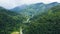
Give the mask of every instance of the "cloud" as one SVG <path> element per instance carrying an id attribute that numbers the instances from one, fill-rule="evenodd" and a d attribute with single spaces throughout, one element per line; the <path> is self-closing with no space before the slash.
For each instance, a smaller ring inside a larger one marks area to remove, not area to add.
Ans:
<path id="1" fill-rule="evenodd" d="M 20 3 L 24 4 L 25 2 L 25 4 L 29 4 L 41 2 L 48 4 L 46 3 L 56 2 L 60 2 L 60 0 L 19 0 L 21 1 L 17 0 L 18 1 L 20 1 L 16 3 Z"/>
<path id="2" fill-rule="evenodd" d="M 38 3 L 42 2 L 48 4 L 46 3 L 56 2 L 60 2 L 60 0 L 0 0 L 0 6 L 10 9 L 15 7 L 19 5 L 25 4 L 29 4 Z"/>
<path id="3" fill-rule="evenodd" d="M 10 0 L 0 0 L 0 6 L 7 8 L 11 8 L 15 6 L 16 4 L 14 1 Z"/>

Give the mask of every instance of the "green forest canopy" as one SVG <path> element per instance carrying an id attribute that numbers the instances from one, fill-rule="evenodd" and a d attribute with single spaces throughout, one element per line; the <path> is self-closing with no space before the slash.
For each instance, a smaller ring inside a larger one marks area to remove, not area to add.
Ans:
<path id="1" fill-rule="evenodd" d="M 30 21 L 29 24 L 23 24 L 23 21 L 26 20 L 26 17 L 23 17 L 23 15 L 13 12 L 9 10 L 5 9 L 1 7 L 0 8 L 0 34 L 9 34 L 14 31 L 19 31 L 20 26 L 22 25 L 26 25 L 25 29 L 23 31 L 24 34 L 60 34 L 60 6 L 58 5 L 59 6 L 52 7 L 52 8 L 48 10 L 48 12 L 43 13 L 36 16 L 35 16 L 28 21 Z"/>

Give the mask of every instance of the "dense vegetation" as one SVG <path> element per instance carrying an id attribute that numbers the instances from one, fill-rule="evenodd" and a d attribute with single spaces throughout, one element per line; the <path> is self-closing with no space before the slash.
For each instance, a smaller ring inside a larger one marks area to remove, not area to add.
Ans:
<path id="1" fill-rule="evenodd" d="M 31 23 L 29 27 L 26 29 L 25 34 L 60 34 L 60 6 L 56 6 L 48 10 L 48 12 L 41 15 L 34 16 L 31 20 L 31 22 L 29 23 Z M 27 31 L 27 29 L 28 29 L 28 30 Z"/>
<path id="2" fill-rule="evenodd" d="M 23 29 L 23 34 L 60 34 L 60 5 L 56 6 L 55 6 L 50 9 L 47 11 L 41 14 L 37 15 L 36 15 L 28 20 L 25 24 L 24 22 L 28 19 L 22 15 L 9 10 L 5 9 L 1 7 L 0 8 L 0 34 L 10 34 L 14 31 L 16 31 L 20 32 L 20 27 L 24 28 Z M 27 15 L 27 17 L 28 17 L 28 16 Z"/>
<path id="3" fill-rule="evenodd" d="M 23 18 L 21 14 L 18 14 L 14 12 L 7 10 L 1 7 L 0 8 L 0 34 L 9 34 L 14 31 L 18 31 L 19 27 L 20 29 L 20 24 L 21 24 L 24 18 Z"/>

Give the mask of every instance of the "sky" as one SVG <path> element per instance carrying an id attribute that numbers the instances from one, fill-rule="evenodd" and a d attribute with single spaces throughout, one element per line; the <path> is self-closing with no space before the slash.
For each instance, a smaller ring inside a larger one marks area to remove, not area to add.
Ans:
<path id="1" fill-rule="evenodd" d="M 42 2 L 46 4 L 54 2 L 59 2 L 60 4 L 60 0 L 0 0 L 0 6 L 5 7 L 3 8 L 11 9 L 17 6 L 19 6 L 25 4 L 30 4 L 41 3 Z"/>

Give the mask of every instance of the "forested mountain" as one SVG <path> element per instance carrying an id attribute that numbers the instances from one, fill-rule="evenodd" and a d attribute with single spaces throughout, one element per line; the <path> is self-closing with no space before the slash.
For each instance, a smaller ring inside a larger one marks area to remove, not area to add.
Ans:
<path id="1" fill-rule="evenodd" d="M 49 4 L 39 3 L 28 5 L 26 5 L 18 6 L 13 9 L 10 10 L 17 12 L 26 16 L 32 16 L 33 15 L 40 14 L 47 11 L 51 8 L 55 6 L 60 5 L 60 3 L 54 2 Z"/>
<path id="2" fill-rule="evenodd" d="M 12 32 L 20 32 L 17 34 L 23 34 L 21 33 L 26 34 L 60 34 L 60 3 L 55 2 L 53 3 L 48 4 L 40 3 L 28 5 L 25 5 L 19 6 L 13 9 L 9 10 L 6 9 L 2 7 L 0 7 L 0 34 L 11 34 Z M 16 34 L 17 33 L 15 33 L 15 34 Z"/>
<path id="3" fill-rule="evenodd" d="M 17 32 L 20 27 L 20 23 L 21 24 L 24 18 L 23 19 L 22 15 L 11 11 L 4 8 L 0 7 L 0 34 L 9 34 L 14 31 L 16 30 Z"/>
<path id="4" fill-rule="evenodd" d="M 40 14 L 36 16 L 35 16 L 30 20 L 31 22 L 29 23 L 31 23 L 29 27 L 25 30 L 25 34 L 60 34 L 60 5 L 53 7 L 52 8 L 48 10 L 48 12 L 40 15 Z"/>

